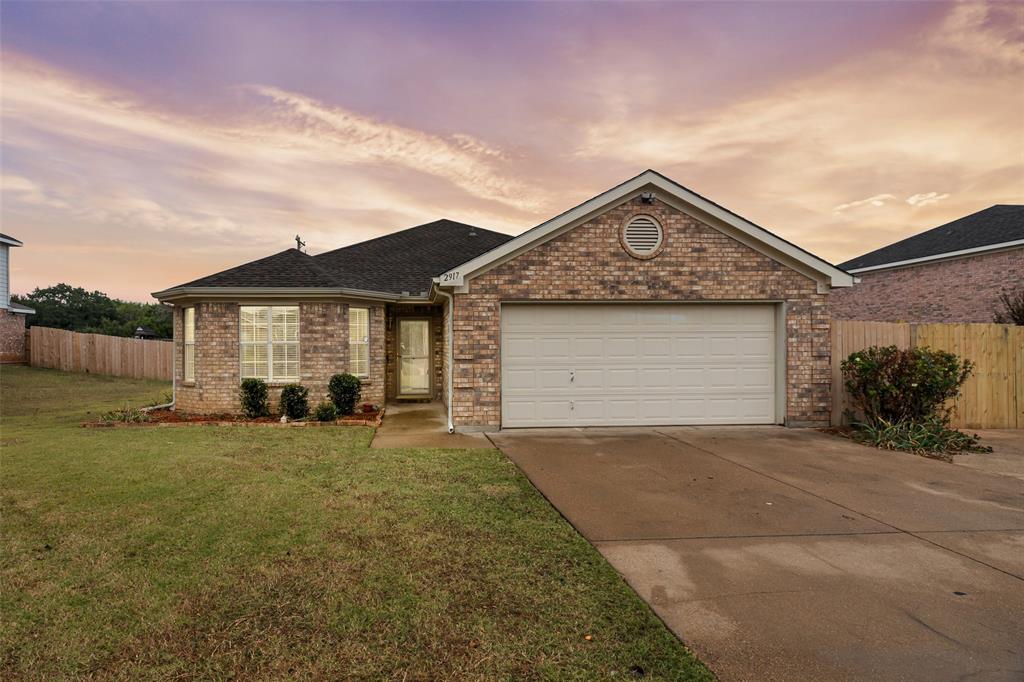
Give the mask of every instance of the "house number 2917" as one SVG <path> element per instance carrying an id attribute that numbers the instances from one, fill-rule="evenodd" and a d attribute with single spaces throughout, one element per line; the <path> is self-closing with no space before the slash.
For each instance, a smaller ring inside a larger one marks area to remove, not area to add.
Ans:
<path id="1" fill-rule="evenodd" d="M 458 279 L 460 274 L 457 270 L 454 272 L 450 272 L 444 273 L 443 278 L 442 276 L 442 281 L 446 282 L 450 281 L 454 281 Z"/>

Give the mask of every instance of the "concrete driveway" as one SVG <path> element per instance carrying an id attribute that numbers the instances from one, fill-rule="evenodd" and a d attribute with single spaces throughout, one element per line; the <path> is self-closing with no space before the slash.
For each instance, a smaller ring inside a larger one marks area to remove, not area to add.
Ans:
<path id="1" fill-rule="evenodd" d="M 1024 483 L 1019 479 L 900 453 L 881 452 L 814 431 L 764 427 L 514 430 L 492 435 L 492 439 L 582 534 L 589 539 L 678 635 L 724 680 L 1024 680 Z"/>

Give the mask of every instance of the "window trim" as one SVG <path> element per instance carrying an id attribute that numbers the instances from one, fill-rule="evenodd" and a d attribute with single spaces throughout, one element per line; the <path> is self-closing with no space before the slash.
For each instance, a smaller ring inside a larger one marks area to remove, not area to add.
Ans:
<path id="1" fill-rule="evenodd" d="M 348 326 L 349 348 L 349 370 L 353 375 L 364 379 L 369 378 L 370 364 L 371 313 L 370 307 L 364 306 L 354 306 L 350 305 L 348 309 Z M 366 337 L 361 341 L 353 341 L 352 334 L 352 310 L 362 310 L 366 312 Z M 353 371 L 353 355 L 352 351 L 354 345 L 366 347 L 366 373 L 360 373 Z"/>
<path id="2" fill-rule="evenodd" d="M 195 380 L 196 316 L 196 306 L 187 306 L 183 308 L 182 331 L 183 354 L 182 358 L 183 380 L 185 384 L 191 385 L 195 384 Z M 191 335 L 192 339 L 189 343 L 189 314 L 191 311 Z M 192 352 L 191 356 L 191 378 L 189 375 L 189 351 L 190 347 Z"/>
<path id="3" fill-rule="evenodd" d="M 301 381 L 301 307 L 299 303 L 279 304 L 252 304 L 246 303 L 238 305 L 237 327 L 239 376 L 240 380 L 251 378 L 257 378 L 263 380 L 269 385 L 283 385 Z M 242 308 L 258 308 L 267 310 L 267 339 L 265 343 L 257 342 L 242 342 Z M 275 308 L 296 308 L 298 319 L 295 341 L 280 341 L 275 343 L 273 339 L 273 317 Z M 274 376 L 273 367 L 273 350 L 275 345 L 290 345 L 295 344 L 297 355 L 297 362 L 296 374 L 292 376 L 279 378 Z M 243 347 L 265 345 L 267 352 L 267 377 L 250 377 L 245 375 Z"/>

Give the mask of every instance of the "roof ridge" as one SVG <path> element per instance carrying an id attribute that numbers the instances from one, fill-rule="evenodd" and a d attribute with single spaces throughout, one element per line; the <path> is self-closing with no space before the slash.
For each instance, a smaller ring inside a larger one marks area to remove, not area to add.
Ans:
<path id="1" fill-rule="evenodd" d="M 402 229 L 341 247 L 312 256 L 314 258 L 336 253 L 359 246 L 363 246 L 412 231 L 441 223 L 449 223 L 470 228 L 477 231 L 503 236 L 510 236 L 503 233 L 478 226 L 446 218 L 441 218 L 436 220 Z"/>

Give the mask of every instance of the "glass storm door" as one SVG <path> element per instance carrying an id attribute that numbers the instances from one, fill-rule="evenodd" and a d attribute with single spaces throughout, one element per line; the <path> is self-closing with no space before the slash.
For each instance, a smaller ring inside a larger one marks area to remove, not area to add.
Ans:
<path id="1" fill-rule="evenodd" d="M 400 320 L 398 324 L 399 348 L 399 395 L 430 394 L 430 354 L 429 321 L 412 319 Z"/>

